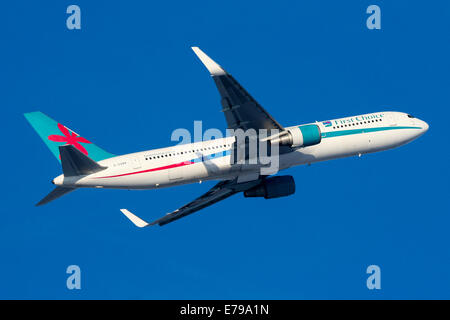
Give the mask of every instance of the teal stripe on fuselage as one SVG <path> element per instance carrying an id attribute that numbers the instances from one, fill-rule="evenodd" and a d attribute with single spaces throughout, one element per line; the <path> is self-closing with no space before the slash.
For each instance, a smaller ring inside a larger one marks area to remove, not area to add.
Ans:
<path id="1" fill-rule="evenodd" d="M 421 127 L 405 126 L 400 126 L 396 127 L 384 127 L 366 128 L 347 130 L 336 131 L 326 132 L 322 133 L 322 138 L 327 138 L 343 136 L 350 135 L 365 133 L 384 131 L 390 130 L 407 129 L 422 129 Z"/>
<path id="2" fill-rule="evenodd" d="M 421 127 L 409 126 L 399 126 L 395 127 L 383 127 L 365 128 L 346 130 L 335 131 L 329 132 L 322 132 L 322 138 L 329 138 L 343 136 L 358 134 L 374 132 L 403 129 L 422 129 Z M 227 150 L 221 151 L 213 154 L 205 155 L 186 161 L 190 161 L 194 163 L 203 162 L 209 160 L 213 160 L 213 159 L 231 155 L 231 150 Z"/>
<path id="3" fill-rule="evenodd" d="M 346 130 L 327 132 L 322 132 L 322 138 L 327 138 L 351 135 L 364 133 L 375 132 L 391 130 L 402 129 L 422 129 L 421 127 L 407 126 L 399 126 L 397 127 L 386 127 L 364 128 L 358 129 Z M 204 155 L 185 161 L 189 161 L 193 163 L 198 163 L 223 157 L 231 155 L 231 149 L 220 151 L 216 153 Z"/>

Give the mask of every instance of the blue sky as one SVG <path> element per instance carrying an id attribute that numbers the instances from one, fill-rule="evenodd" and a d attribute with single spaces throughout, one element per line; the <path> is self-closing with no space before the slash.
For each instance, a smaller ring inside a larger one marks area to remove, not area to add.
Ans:
<path id="1" fill-rule="evenodd" d="M 446 1 L 231 1 L 112 1 L 10 1 L 1 5 L 0 30 L 3 45 L 0 55 L 2 162 L 3 173 L 0 233 L 0 298 L 59 298 L 240 299 L 385 298 L 449 298 L 450 272 L 448 133 L 449 106 L 450 4 Z M 171 145 L 170 136 L 175 128 L 193 128 L 193 120 L 202 120 L 204 128 L 226 128 L 215 85 L 189 47 L 197 45 L 227 69 L 278 121 L 286 126 L 391 109 L 410 113 L 430 123 L 430 130 L 422 138 L 398 149 L 356 158 L 341 159 L 285 171 L 296 178 L 297 193 L 290 197 L 271 200 L 243 198 L 240 194 L 180 221 L 161 228 L 136 229 L 118 210 L 127 206 L 150 221 L 182 205 L 206 191 L 213 183 L 153 191 L 79 190 L 39 209 L 33 205 L 52 189 L 51 180 L 61 172 L 60 166 L 22 116 L 24 112 L 41 110 L 112 153 L 121 154 Z M 81 266 L 83 289 L 71 291 L 66 288 L 66 267 L 73 264 Z M 81 6 L 82 30 L 71 31 L 66 28 L 66 9 L 71 3 Z M 381 6 L 382 30 L 367 30 L 365 9 L 372 3 Z M 381 266 L 381 290 L 369 291 L 366 286 L 366 267 L 373 264 Z"/>

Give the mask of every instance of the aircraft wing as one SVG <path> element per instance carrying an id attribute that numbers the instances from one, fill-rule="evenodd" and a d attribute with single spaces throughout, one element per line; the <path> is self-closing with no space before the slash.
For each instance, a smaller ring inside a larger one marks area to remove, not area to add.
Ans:
<path id="1" fill-rule="evenodd" d="M 245 131 L 249 129 L 254 129 L 258 131 L 260 129 L 277 129 L 284 132 L 284 128 L 257 102 L 235 79 L 201 50 L 197 47 L 192 47 L 194 52 L 209 71 L 215 82 L 221 97 L 221 101 L 227 124 L 229 129 L 241 129 Z"/>
<path id="2" fill-rule="evenodd" d="M 239 192 L 244 191 L 253 187 L 260 183 L 261 179 L 251 181 L 243 183 L 237 183 L 237 179 L 232 180 L 226 180 L 222 181 L 217 184 L 207 192 L 198 198 L 176 210 L 152 222 L 148 223 L 135 215 L 126 209 L 121 209 L 121 212 L 137 226 L 141 228 L 158 224 L 158 225 L 162 226 L 169 223 L 191 214 L 202 209 L 227 198 Z"/>

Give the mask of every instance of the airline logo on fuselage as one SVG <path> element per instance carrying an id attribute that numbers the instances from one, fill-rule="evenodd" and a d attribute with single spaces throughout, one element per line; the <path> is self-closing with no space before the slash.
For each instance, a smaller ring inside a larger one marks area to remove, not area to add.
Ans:
<path id="1" fill-rule="evenodd" d="M 385 116 L 382 112 L 377 114 L 373 114 L 357 116 L 348 118 L 338 119 L 339 120 L 325 121 L 333 124 L 333 125 L 337 125 L 350 124 L 358 122 L 369 121 L 377 119 L 381 119 Z M 324 121 L 324 125 L 326 126 L 325 123 Z M 331 126 L 331 125 L 327 125 L 329 126 Z"/>

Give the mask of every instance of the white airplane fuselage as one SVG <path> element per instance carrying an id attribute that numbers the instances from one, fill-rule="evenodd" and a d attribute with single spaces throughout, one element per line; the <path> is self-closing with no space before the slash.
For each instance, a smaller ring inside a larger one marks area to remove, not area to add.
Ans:
<path id="1" fill-rule="evenodd" d="M 236 137 L 224 138 L 122 155 L 100 161 L 99 164 L 108 168 L 99 172 L 85 176 L 67 177 L 60 175 L 54 179 L 53 183 L 59 186 L 134 189 L 152 189 L 192 183 L 196 183 L 208 180 L 230 180 L 240 176 L 244 176 L 259 172 L 259 168 L 242 166 L 238 164 L 231 164 L 231 148 Z M 283 170 L 293 166 L 381 151 L 397 147 L 410 142 L 425 133 L 428 129 L 428 123 L 400 112 L 379 112 L 375 113 L 320 122 L 316 122 L 321 132 L 321 142 L 312 146 L 295 148 L 292 152 L 284 153 L 279 156 L 279 170 Z"/>

